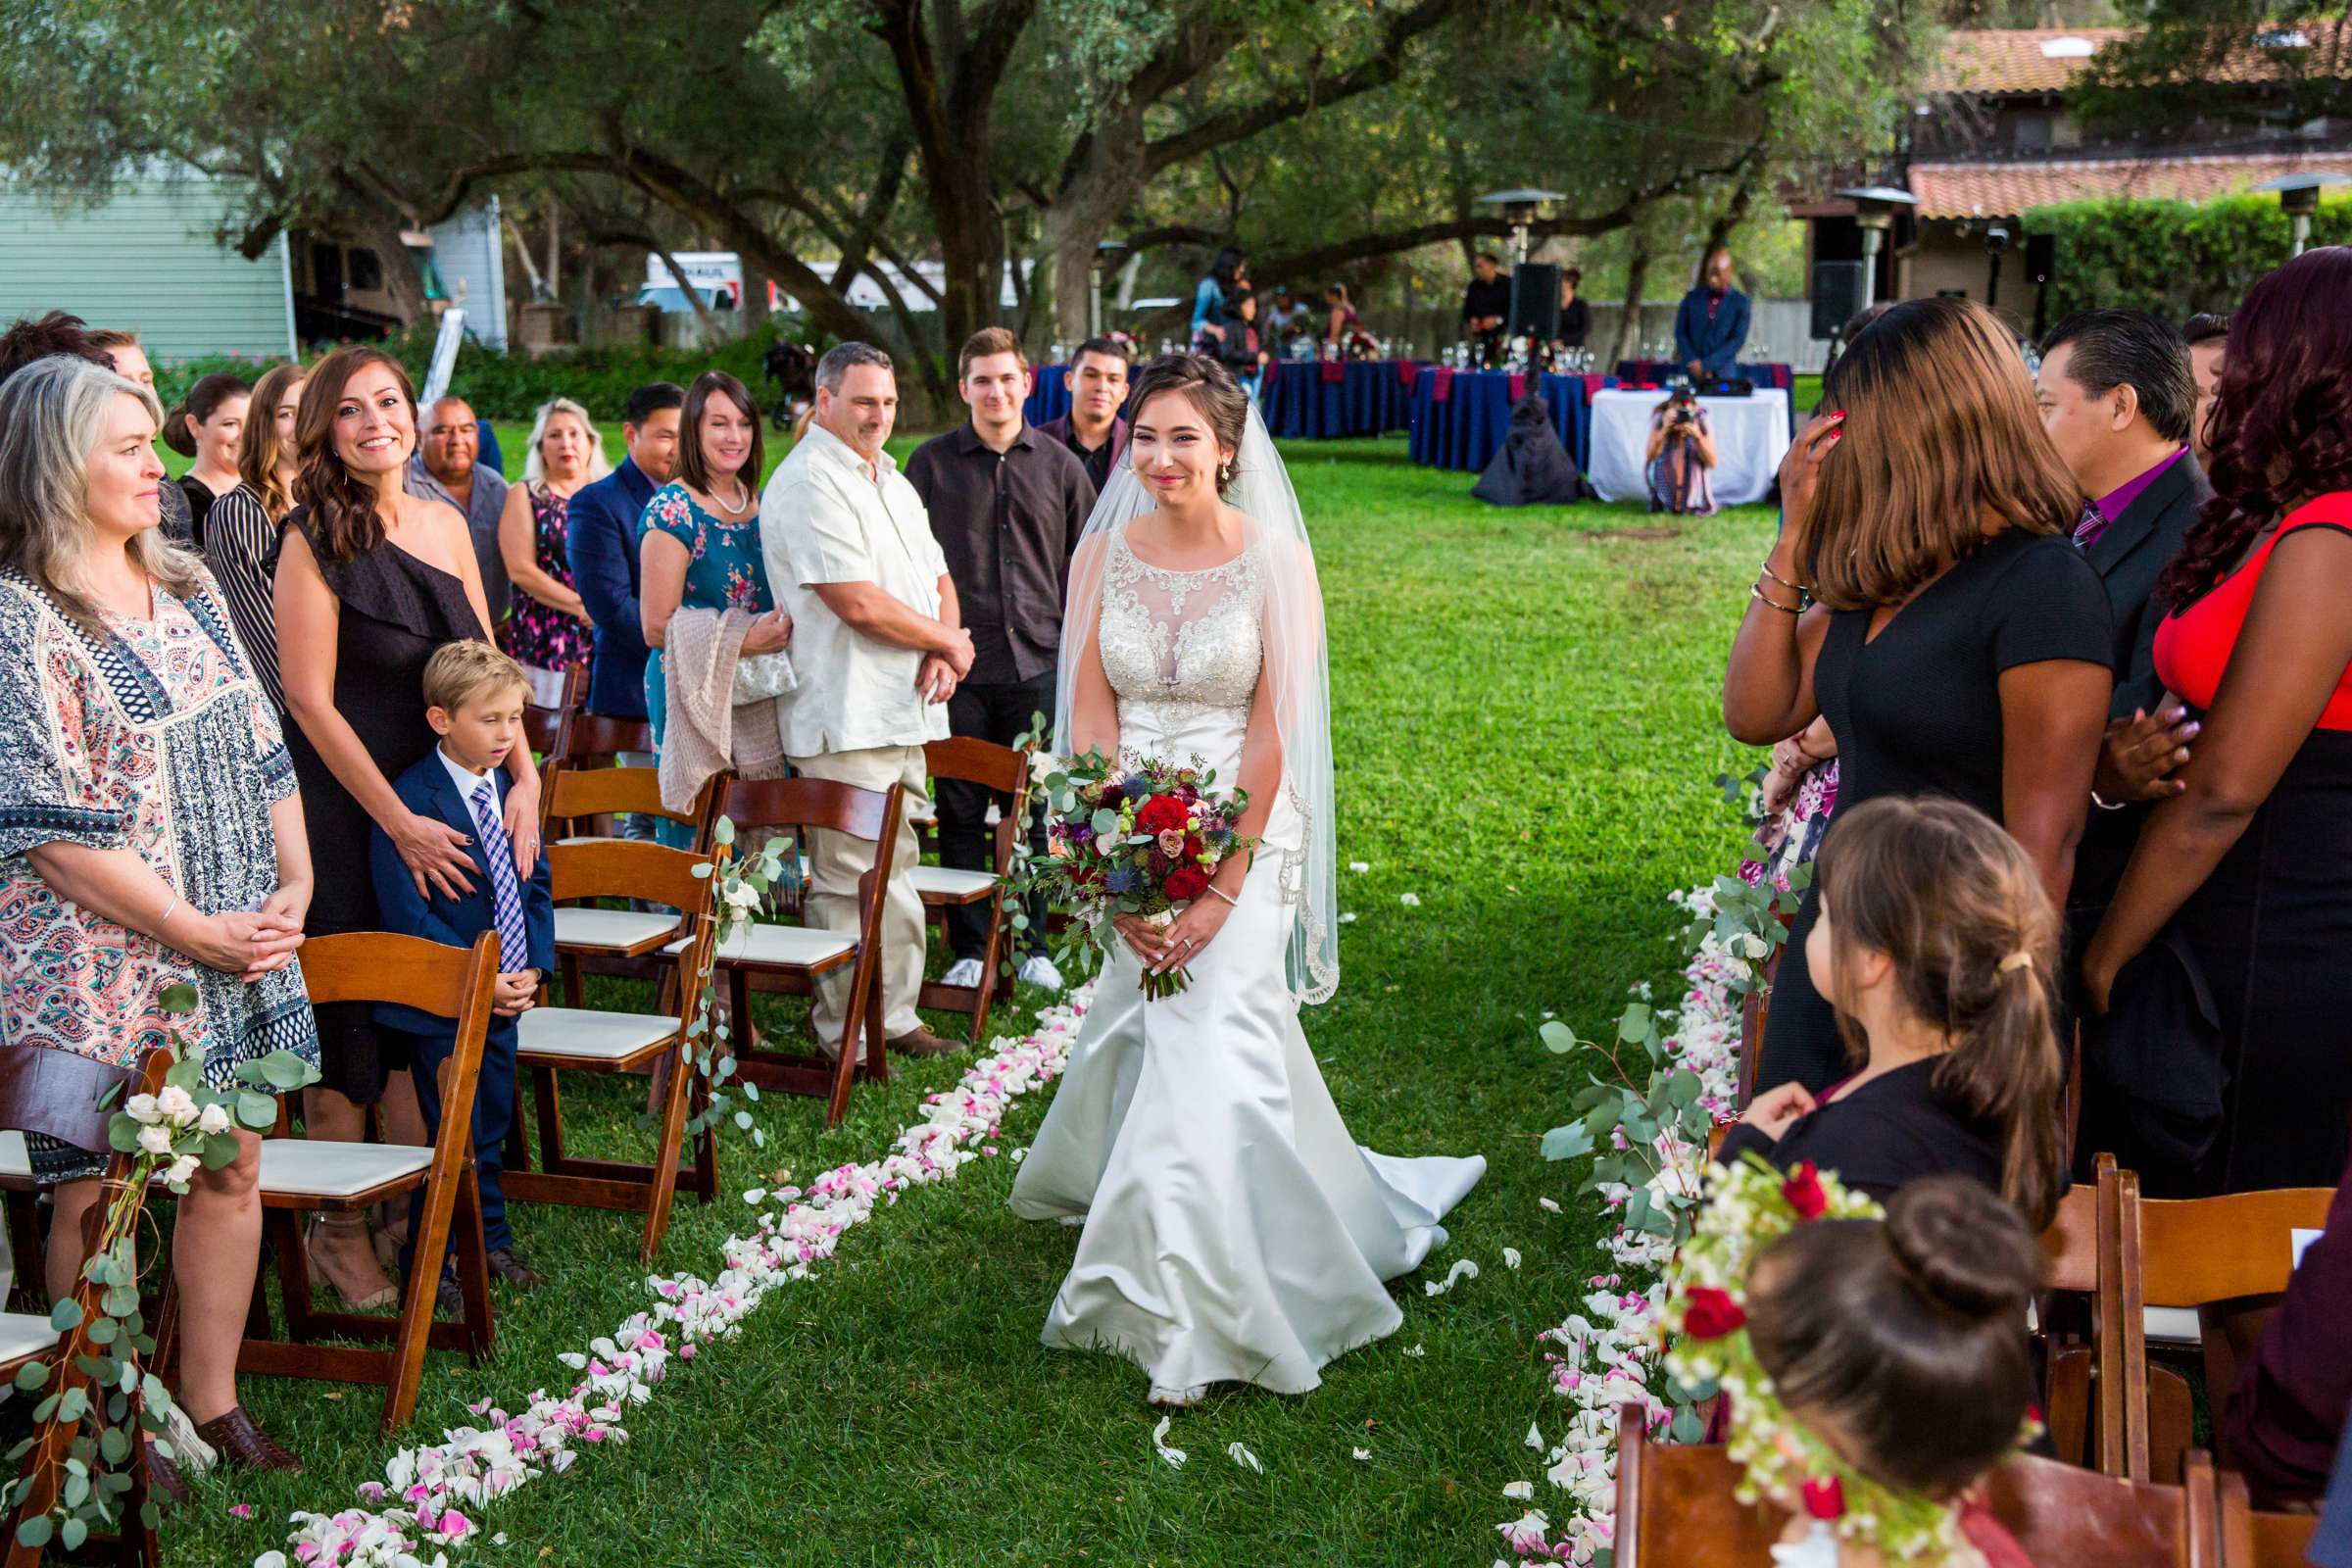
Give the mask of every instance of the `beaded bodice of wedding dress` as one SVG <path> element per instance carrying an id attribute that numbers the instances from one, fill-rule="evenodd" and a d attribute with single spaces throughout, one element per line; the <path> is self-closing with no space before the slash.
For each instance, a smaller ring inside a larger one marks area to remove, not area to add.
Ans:
<path id="1" fill-rule="evenodd" d="M 1116 698 L 1121 752 L 1131 758 L 1169 754 L 1159 748 L 1211 742 L 1222 756 L 1201 755 L 1230 783 L 1239 761 L 1239 742 L 1264 661 L 1260 625 L 1265 588 L 1260 548 L 1254 544 L 1228 562 L 1202 570 L 1178 571 L 1150 564 L 1130 550 L 1124 528 L 1112 534 L 1106 557 L 1100 627 L 1102 663 Z"/>
<path id="2" fill-rule="evenodd" d="M 1110 948 L 1063 1079 L 1013 1187 L 1012 1207 L 1021 1217 L 1084 1222 L 1075 1256 L 1040 1336 L 1048 1346 L 1118 1352 L 1147 1369 L 1155 1400 L 1188 1403 L 1214 1383 L 1242 1381 L 1291 1395 L 1313 1389 L 1331 1358 L 1396 1330 L 1402 1318 L 1383 1282 L 1414 1269 L 1447 1235 L 1440 1220 L 1484 1173 L 1482 1158 L 1397 1158 L 1359 1149 L 1348 1135 L 1306 1044 L 1284 961 L 1294 927 L 1304 915 L 1284 868 L 1300 854 L 1304 823 L 1290 790 L 1276 787 L 1257 853 L 1220 930 L 1188 963 L 1189 989 L 1147 1002 L 1138 958 L 1122 942 Z M 1266 546 L 1257 542 L 1230 561 L 1200 571 L 1170 571 L 1136 557 L 1122 527 L 1109 536 L 1098 626 L 1102 664 L 1115 696 L 1120 754 L 1207 766 L 1219 792 L 1238 788 L 1241 752 L 1265 658 Z"/>

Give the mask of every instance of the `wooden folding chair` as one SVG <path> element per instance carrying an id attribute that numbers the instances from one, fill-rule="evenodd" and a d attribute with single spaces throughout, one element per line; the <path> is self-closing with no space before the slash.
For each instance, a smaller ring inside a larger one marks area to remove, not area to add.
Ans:
<path id="1" fill-rule="evenodd" d="M 57 1050 L 16 1049 L 0 1053 L 0 1120 L 15 1130 L 18 1150 L 23 1148 L 21 1131 L 42 1132 L 82 1148 L 108 1148 L 108 1127 L 119 1102 L 102 1108 L 99 1102 L 109 1089 L 150 1094 L 159 1093 L 172 1060 L 166 1051 L 149 1051 L 137 1069 L 122 1069 Z M 0 1314 L 0 1381 L 13 1382 L 19 1371 L 35 1360 L 49 1360 L 53 1372 L 45 1393 L 61 1395 L 76 1388 L 103 1399 L 78 1358 L 88 1352 L 84 1327 L 78 1326 L 61 1335 L 46 1312 Z M 23 1545 L 16 1538 L 20 1523 L 49 1514 L 67 1484 L 72 1445 L 83 1433 L 77 1422 L 51 1420 L 40 1424 L 20 1475 L 34 1483 L 23 1506 L 5 1515 L 5 1568 L 36 1568 L 47 1548 Z M 144 1566 L 158 1561 L 157 1534 L 140 1519 L 148 1494 L 143 1454 L 126 1462 L 131 1488 L 117 1500 L 122 1532 L 108 1543 L 91 1537 L 78 1560 Z M 85 1251 L 117 1196 L 129 1185 L 134 1155 L 117 1152 L 108 1163 L 100 1199 L 85 1218 Z M 84 1325 L 96 1315 L 106 1287 L 82 1277 L 73 1294 Z M 37 1242 L 16 1254 L 19 1276 L 43 1279 L 43 1255 Z M 142 1395 L 133 1389 L 122 1419 L 135 1434 Z M 143 1187 L 136 1199 L 142 1205 L 159 1187 Z"/>
<path id="2" fill-rule="evenodd" d="M 931 864 L 917 865 L 912 882 L 922 898 L 928 917 L 945 923 L 948 908 L 985 904 L 988 907 L 987 934 L 979 985 L 968 987 L 927 981 L 918 997 L 919 1005 L 968 1013 L 972 1016 L 971 1040 L 981 1041 L 1000 983 L 999 971 L 1005 946 L 1004 877 L 1009 873 L 1014 847 L 1028 820 L 1029 752 L 966 737 L 925 743 L 926 762 L 930 778 L 956 780 L 982 786 L 1004 797 L 995 833 L 994 872 L 965 870 Z"/>
<path id="3" fill-rule="evenodd" d="M 2145 1308 L 2196 1309 L 2203 1325 L 2199 1340 L 2207 1397 L 2218 1405 L 2236 1382 L 2235 1350 L 2221 1327 L 2223 1319 L 2266 1312 L 2285 1289 L 2292 1270 L 2292 1230 L 2325 1228 L 2332 1189 L 2287 1189 L 2180 1200 L 2141 1200 L 2133 1172 L 2122 1176 L 2123 1363 L 2127 1407 L 2128 1473 L 2136 1479 L 2162 1478 L 2174 1457 L 2193 1440 L 2193 1409 L 2185 1378 L 2148 1361 Z M 2218 1427 L 2214 1435 L 2217 1456 L 2228 1466 L 2229 1455 Z"/>
<path id="4" fill-rule="evenodd" d="M 2172 1487 L 2115 1479 L 2050 1460 L 2022 1456 L 1998 1468 L 1987 1481 L 1989 1508 L 2033 1561 L 2076 1568 L 2219 1568 L 2217 1491 L 2210 1463 L 2198 1454 L 2187 1486 Z M 1741 1504 L 1733 1494 L 1743 1473 L 1721 1446 L 1651 1444 L 1640 1405 L 1621 1407 L 1614 1544 L 1616 1568 L 1766 1568 L 1788 1516 L 1769 1503 Z"/>
<path id="5" fill-rule="evenodd" d="M 858 927 L 855 933 L 778 922 L 748 922 L 716 947 L 716 973 L 725 975 L 738 1076 L 762 1087 L 828 1098 L 827 1127 L 837 1125 L 846 1113 L 853 1081 L 860 1073 L 878 1083 L 889 1079 L 880 990 L 880 925 L 904 801 L 901 785 L 877 792 L 826 779 L 730 780 L 717 807 L 739 832 L 788 827 L 825 829 L 874 844 L 874 866 L 859 879 Z M 851 991 L 839 1057 L 754 1049 L 750 998 L 755 991 L 812 996 L 818 978 L 845 968 L 851 970 Z M 684 952 L 688 939 L 680 937 L 663 951 Z M 861 1068 L 857 1044 L 862 1034 L 867 1052 Z"/>
<path id="6" fill-rule="evenodd" d="M 382 1430 L 389 1434 L 413 1416 L 427 1347 L 464 1350 L 476 1360 L 490 1352 L 493 1328 L 471 1141 L 472 1111 L 498 968 L 496 933 L 484 932 L 468 952 L 388 932 L 313 937 L 302 950 L 302 969 L 312 1003 L 399 1003 L 456 1022 L 456 1048 L 441 1068 L 441 1127 L 431 1148 L 292 1139 L 289 1114 L 281 1102 L 279 1135 L 262 1143 L 261 1192 L 266 1238 L 275 1250 L 287 1338 L 270 1340 L 268 1303 L 259 1282 L 239 1371 L 385 1386 Z M 311 1276 L 299 1227 L 305 1210 L 358 1213 L 422 1189 L 425 1201 L 397 1319 L 314 1309 L 311 1303 Z M 438 1280 L 454 1233 L 465 1318 L 461 1323 L 433 1322 Z M 389 1349 L 321 1345 L 327 1338 L 389 1344 Z"/>
<path id="7" fill-rule="evenodd" d="M 1786 941 L 1776 947 L 1757 978 L 1757 985 L 1743 996 L 1741 1003 L 1741 1046 L 1739 1065 L 1738 1105 L 1742 1108 L 1751 1101 L 1758 1086 L 1756 1080 L 1768 1023 L 1771 989 L 1777 979 L 1787 948 Z M 1777 914 L 1785 935 L 1794 916 Z"/>
<path id="8" fill-rule="evenodd" d="M 2097 1155 L 2095 1183 L 2071 1188 L 2041 1239 L 2047 1266 L 2045 1290 L 2035 1306 L 2044 1351 L 2043 1409 L 2054 1451 L 2064 1462 L 2091 1466 L 2112 1477 L 2126 1474 L 2126 1392 L 2122 1369 L 2126 1319 L 2120 1262 L 2123 1216 L 2121 1177 L 2112 1154 Z M 2089 1339 L 2069 1331 L 2087 1319 Z"/>
<path id="9" fill-rule="evenodd" d="M 595 817 L 625 812 L 657 815 L 691 829 L 695 852 L 707 852 L 718 780 L 709 783 L 685 812 L 672 811 L 662 804 L 658 769 L 646 767 L 578 767 L 567 762 L 555 768 L 548 792 L 543 830 L 551 847 L 613 842 L 582 831 Z M 680 918 L 673 914 L 565 903 L 559 893 L 554 913 L 556 950 L 565 1007 L 581 1008 L 584 972 L 617 974 L 633 978 L 656 978 L 669 966 L 646 961 L 682 934 Z M 586 714 L 575 725 L 574 730 L 616 722 Z"/>
<path id="10" fill-rule="evenodd" d="M 562 695 L 556 708 L 526 703 L 523 715 L 525 743 L 539 760 L 543 796 L 548 777 L 566 750 L 569 732 L 576 720 L 585 698 L 589 680 L 589 665 L 576 662 L 565 669 Z"/>
<path id="11" fill-rule="evenodd" d="M 517 1066 L 531 1081 L 539 1134 L 538 1169 L 512 1162 L 501 1176 L 510 1200 L 544 1201 L 643 1212 L 646 1217 L 640 1257 L 650 1263 L 663 1238 L 678 1181 L 690 1102 L 698 1111 L 707 1092 L 701 1075 L 679 1069 L 687 1026 L 696 1013 L 714 925 L 711 913 L 716 875 L 695 875 L 697 867 L 713 867 L 714 858 L 641 842 L 601 840 L 554 845 L 549 852 L 554 896 L 559 900 L 632 897 L 677 909 L 693 937 L 675 956 L 674 1012 L 644 1014 L 539 1005 L 519 1015 Z M 658 1117 L 657 1151 L 650 1165 L 584 1158 L 564 1152 L 559 1072 L 643 1073 L 664 1059 L 670 1063 Z M 697 1140 L 687 1184 L 707 1204 L 716 1193 L 717 1173 L 712 1137 L 707 1129 Z M 519 1102 L 512 1150 L 527 1150 Z"/>
<path id="12" fill-rule="evenodd" d="M 2227 1471 L 2219 1479 L 2222 1547 L 2222 1568 L 2306 1568 L 2309 1549 L 2321 1519 L 2318 1512 L 2259 1512 L 2252 1508 L 2244 1476 Z"/>

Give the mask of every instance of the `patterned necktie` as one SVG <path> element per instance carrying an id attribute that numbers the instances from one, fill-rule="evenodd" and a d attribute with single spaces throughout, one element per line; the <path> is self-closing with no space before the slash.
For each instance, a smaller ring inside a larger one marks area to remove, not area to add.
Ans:
<path id="1" fill-rule="evenodd" d="M 2072 535 L 2072 541 L 2076 548 L 2086 551 L 2096 543 L 2109 525 L 2109 519 L 2102 514 L 2094 503 L 2086 502 Z"/>
<path id="2" fill-rule="evenodd" d="M 500 973 L 515 973 L 530 967 L 523 907 L 510 844 L 501 821 L 492 783 L 486 777 L 477 784 L 469 800 L 481 837 L 493 889 L 494 924 L 500 939 Z"/>

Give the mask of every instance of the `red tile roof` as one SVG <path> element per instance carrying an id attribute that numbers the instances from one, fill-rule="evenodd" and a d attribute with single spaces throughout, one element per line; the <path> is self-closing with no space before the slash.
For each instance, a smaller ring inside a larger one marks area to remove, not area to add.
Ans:
<path id="1" fill-rule="evenodd" d="M 2098 49 L 2132 35 L 2132 28 L 2086 28 L 2082 29 L 2009 29 L 1956 30 L 1947 34 L 1942 55 L 1929 72 L 1925 86 L 1929 93 L 2038 93 L 2062 91 L 2088 65 Z M 2092 46 L 2088 54 L 2058 40 L 2080 40 Z"/>
<path id="2" fill-rule="evenodd" d="M 1998 164 L 1919 162 L 1909 167 L 1907 186 L 1918 199 L 1915 215 L 1922 219 L 2016 217 L 2032 207 L 2072 200 L 2107 197 L 2205 199 L 2246 189 L 2254 184 L 2288 172 L 2315 172 L 2352 175 L 2352 153 L 2282 153 L 2268 155 L 2054 161 Z"/>

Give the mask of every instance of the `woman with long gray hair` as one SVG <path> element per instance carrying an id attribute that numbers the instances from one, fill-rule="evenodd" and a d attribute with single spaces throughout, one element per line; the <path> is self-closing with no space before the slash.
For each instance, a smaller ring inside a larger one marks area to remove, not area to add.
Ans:
<path id="1" fill-rule="evenodd" d="M 87 361 L 58 355 L 24 368 L 0 387 L 0 638 L 11 651 L 0 676 L 0 1025 L 9 1051 L 55 1049 L 127 1068 L 173 1031 L 202 1054 L 208 1082 L 229 1088 L 238 1064 L 282 1049 L 316 1062 L 318 1038 L 296 959 L 313 879 L 300 801 L 277 719 L 237 641 L 217 585 L 193 554 L 160 532 L 165 470 L 152 448 L 162 411 L 145 387 Z M 237 1160 L 192 1178 L 173 1240 L 182 1314 L 180 1403 L 230 1460 L 265 1469 L 300 1469 L 299 1462 L 253 1424 L 237 1404 L 234 1371 L 260 1252 L 259 1140 L 240 1131 Z M 55 1196 L 46 1283 L 53 1299 L 68 1296 L 80 1270 L 81 1218 L 98 1196 L 106 1153 L 28 1134 L 32 1168 Z M 164 1008 L 166 991 L 191 987 L 195 1009 L 175 1018 Z"/>

